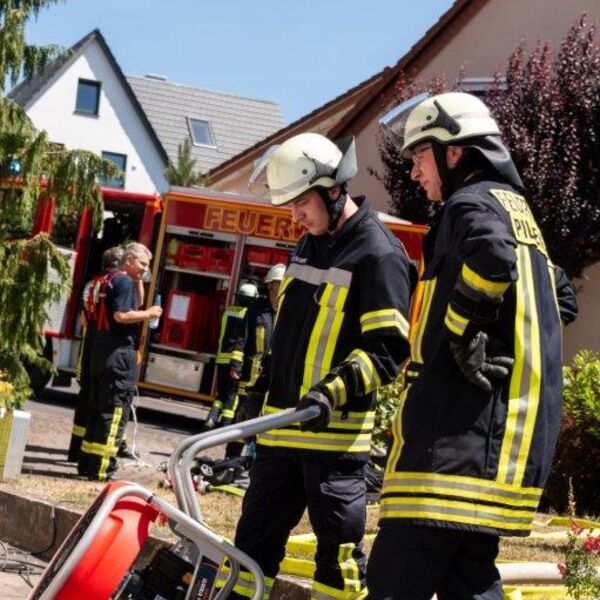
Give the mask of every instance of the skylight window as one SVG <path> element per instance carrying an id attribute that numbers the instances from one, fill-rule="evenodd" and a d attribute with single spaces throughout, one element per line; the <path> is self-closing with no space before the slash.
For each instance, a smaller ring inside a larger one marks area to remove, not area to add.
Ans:
<path id="1" fill-rule="evenodd" d="M 188 118 L 188 124 L 192 141 L 195 146 L 210 146 L 215 147 L 216 145 L 209 121 L 198 119 Z"/>

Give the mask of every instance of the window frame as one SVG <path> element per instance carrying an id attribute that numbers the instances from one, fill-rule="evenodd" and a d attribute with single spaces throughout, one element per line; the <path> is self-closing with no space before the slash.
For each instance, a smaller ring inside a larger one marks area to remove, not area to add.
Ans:
<path id="1" fill-rule="evenodd" d="M 99 81 L 82 78 L 78 78 L 75 106 L 74 113 L 80 115 L 95 117 L 99 116 L 100 99 L 102 88 L 102 83 Z M 91 111 L 78 107 L 79 92 L 81 84 L 92 86 L 97 90 L 95 111 Z"/>
<path id="2" fill-rule="evenodd" d="M 122 168 L 116 162 L 110 158 L 107 158 L 106 154 L 117 157 L 122 157 L 123 161 L 122 176 L 117 178 L 108 179 L 101 179 L 100 184 L 101 186 L 113 188 L 118 189 L 124 189 L 125 187 L 127 164 L 128 160 L 128 156 L 122 153 L 110 151 L 106 151 L 102 150 L 101 153 L 101 158 L 113 162 L 117 167 Z M 121 184 L 119 185 L 114 183 L 120 180 Z"/>
<path id="3" fill-rule="evenodd" d="M 217 148 L 216 140 L 212 129 L 211 122 L 207 119 L 200 118 L 194 117 L 186 117 L 191 141 L 193 146 L 200 147 L 213 148 Z M 198 142 L 195 140 L 193 124 L 194 121 L 199 122 L 205 123 L 212 143 L 206 143 Z"/>

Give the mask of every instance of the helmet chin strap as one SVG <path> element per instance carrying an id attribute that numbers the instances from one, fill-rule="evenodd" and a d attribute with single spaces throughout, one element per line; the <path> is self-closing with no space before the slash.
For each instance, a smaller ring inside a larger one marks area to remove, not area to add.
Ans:
<path id="1" fill-rule="evenodd" d="M 333 233 L 337 227 L 345 206 L 348 196 L 344 184 L 340 188 L 340 195 L 336 200 L 332 200 L 329 195 L 329 189 L 321 187 L 316 188 L 323 201 L 329 216 L 328 232 Z"/>
<path id="2" fill-rule="evenodd" d="M 433 141 L 431 143 L 433 155 L 441 182 L 441 189 L 442 201 L 445 201 L 452 195 L 453 191 L 451 183 L 452 178 L 450 169 L 448 168 L 446 160 L 446 146 Z"/>

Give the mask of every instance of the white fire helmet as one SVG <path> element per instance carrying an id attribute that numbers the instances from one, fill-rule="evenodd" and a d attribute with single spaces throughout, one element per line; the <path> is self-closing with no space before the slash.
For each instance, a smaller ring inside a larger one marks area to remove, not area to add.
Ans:
<path id="1" fill-rule="evenodd" d="M 448 145 L 475 137 L 482 137 L 490 135 L 500 135 L 499 127 L 485 104 L 478 98 L 472 94 L 461 92 L 450 92 L 429 97 L 422 101 L 412 109 L 408 116 L 404 129 L 402 153 L 405 158 L 410 158 L 411 152 L 416 144 L 429 140 L 436 141 L 444 145 Z"/>
<path id="2" fill-rule="evenodd" d="M 270 147 L 258 162 L 250 179 L 251 188 L 266 173 L 266 182 L 268 186 L 271 203 L 275 205 L 283 205 L 289 203 L 306 191 L 314 187 L 330 188 L 348 182 L 356 173 L 356 157 L 354 139 L 348 138 L 340 142 L 340 147 L 322 135 L 314 133 L 303 133 L 286 140 L 282 145 Z"/>
<path id="3" fill-rule="evenodd" d="M 286 270 L 286 265 L 279 263 L 270 267 L 264 279 L 264 283 L 268 284 L 275 281 L 282 281 Z"/>
<path id="4" fill-rule="evenodd" d="M 253 299 L 258 297 L 258 288 L 254 283 L 246 282 L 240 285 L 237 292 L 237 296 Z"/>

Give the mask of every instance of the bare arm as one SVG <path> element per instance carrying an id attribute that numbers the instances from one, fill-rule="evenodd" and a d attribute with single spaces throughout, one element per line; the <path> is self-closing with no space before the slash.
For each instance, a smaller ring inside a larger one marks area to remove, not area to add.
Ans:
<path id="1" fill-rule="evenodd" d="M 114 320 L 118 323 L 125 324 L 131 324 L 153 319 L 161 316 L 162 312 L 162 308 L 159 306 L 152 306 L 146 310 L 118 311 L 113 313 Z"/>

